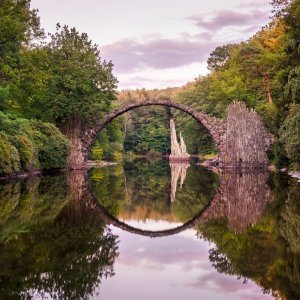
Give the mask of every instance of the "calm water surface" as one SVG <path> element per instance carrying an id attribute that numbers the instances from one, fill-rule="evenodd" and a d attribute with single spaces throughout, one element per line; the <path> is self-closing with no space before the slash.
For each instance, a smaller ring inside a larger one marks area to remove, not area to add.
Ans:
<path id="1" fill-rule="evenodd" d="M 87 174 L 76 172 L 19 180 L 0 182 L 0 299 L 137 299 L 190 299 L 300 299 L 300 184 L 283 174 L 220 172 L 206 169 L 193 163 L 189 165 L 171 165 L 165 160 L 149 161 L 141 159 L 111 167 L 91 169 Z"/>

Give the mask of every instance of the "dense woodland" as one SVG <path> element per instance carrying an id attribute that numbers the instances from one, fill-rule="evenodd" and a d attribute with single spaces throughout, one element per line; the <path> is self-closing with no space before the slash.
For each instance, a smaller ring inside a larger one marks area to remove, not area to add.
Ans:
<path id="1" fill-rule="evenodd" d="M 145 99 L 169 99 L 187 104 L 205 113 L 225 118 L 227 105 L 236 100 L 242 101 L 258 112 L 271 132 L 277 137 L 277 141 L 269 152 L 270 160 L 278 167 L 286 165 L 298 170 L 300 159 L 300 0 L 272 0 L 273 17 L 267 25 L 246 41 L 238 44 L 220 45 L 211 53 L 207 62 L 210 73 L 206 76 L 202 76 L 182 87 L 159 90 L 130 90 L 117 92 L 117 80 L 113 73 L 113 62 L 107 62 L 101 59 L 98 46 L 91 41 L 86 33 L 80 33 L 74 28 L 57 24 L 56 32 L 47 36 L 41 27 L 37 11 L 31 9 L 29 0 L 2 0 L 0 4 L 0 175 L 43 169 L 64 167 L 69 163 L 68 159 L 80 143 L 80 136 L 94 120 L 113 108 L 126 102 L 139 101 Z M 169 119 L 173 115 L 179 130 L 183 133 L 189 153 L 214 153 L 216 150 L 206 130 L 201 126 L 181 113 L 163 108 L 146 109 L 142 108 L 131 112 L 115 121 L 99 134 L 98 138 L 90 154 L 91 159 L 109 159 L 118 160 L 127 152 L 138 154 L 156 153 L 167 154 L 170 146 L 168 125 Z"/>

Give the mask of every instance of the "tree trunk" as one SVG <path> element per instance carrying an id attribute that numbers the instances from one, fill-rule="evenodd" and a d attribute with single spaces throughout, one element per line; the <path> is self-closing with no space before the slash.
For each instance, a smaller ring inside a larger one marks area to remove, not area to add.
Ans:
<path id="1" fill-rule="evenodd" d="M 69 120 L 59 126 L 59 127 L 63 133 L 64 134 L 69 138 L 70 144 L 71 145 L 67 162 L 68 169 L 74 170 L 78 169 L 82 169 L 85 168 L 85 156 L 83 150 L 83 145 L 82 141 L 80 137 L 82 132 L 83 132 L 83 126 L 81 121 L 76 119 L 74 120 Z"/>
<path id="2" fill-rule="evenodd" d="M 268 101 L 269 103 L 273 103 L 272 94 L 271 95 L 270 79 L 269 75 L 267 72 L 263 74 L 263 79 L 266 86 L 266 89 Z"/>

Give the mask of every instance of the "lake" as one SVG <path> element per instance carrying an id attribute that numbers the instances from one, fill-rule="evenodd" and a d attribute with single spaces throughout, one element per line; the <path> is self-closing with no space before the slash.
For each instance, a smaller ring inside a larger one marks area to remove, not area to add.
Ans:
<path id="1" fill-rule="evenodd" d="M 58 173 L 18 180 L 0 181 L 0 299 L 134 299 L 175 299 L 300 299 L 300 184 L 283 173 L 221 171 L 216 169 L 212 170 L 202 167 L 194 159 L 188 164 L 170 164 L 166 159 L 136 159 L 104 168 L 94 168 L 84 172 Z"/>

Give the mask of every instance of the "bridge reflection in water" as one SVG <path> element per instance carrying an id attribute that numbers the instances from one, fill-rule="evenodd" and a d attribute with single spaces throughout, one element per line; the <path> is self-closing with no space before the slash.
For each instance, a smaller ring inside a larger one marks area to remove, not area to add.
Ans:
<path id="1" fill-rule="evenodd" d="M 92 171 L 88 174 L 77 172 L 52 176 L 44 176 L 0 183 L 0 223 L 1 227 L 0 244 L 0 299 L 32 299 L 36 298 L 63 299 L 97 299 L 96 293 L 100 291 L 109 299 L 121 299 L 112 295 L 118 279 L 122 286 L 137 285 L 145 292 L 149 287 L 149 281 L 143 276 L 151 274 L 152 282 L 158 291 L 163 281 L 168 299 L 179 294 L 173 284 L 203 279 L 202 290 L 180 285 L 182 294 L 194 292 L 194 296 L 188 299 L 197 299 L 209 291 L 211 285 L 207 283 L 207 278 L 216 278 L 227 285 L 221 290 L 213 285 L 215 295 L 225 294 L 222 299 L 235 298 L 236 290 L 226 295 L 228 286 L 234 286 L 246 292 L 253 288 L 254 283 L 260 286 L 253 293 L 261 299 L 267 299 L 260 289 L 274 295 L 280 294 L 285 299 L 299 299 L 300 283 L 299 184 L 278 174 L 270 174 L 262 172 L 222 172 L 217 175 L 206 169 L 192 164 L 187 168 L 186 177 L 181 189 L 179 175 L 175 201 L 171 202 L 171 170 L 167 162 L 160 168 L 163 162 L 143 165 L 143 161 L 131 164 Z M 156 223 L 161 227 L 167 224 L 179 227 L 165 230 L 143 230 L 145 221 L 147 226 Z M 151 273 L 153 260 L 144 265 L 146 257 L 153 259 L 154 252 L 158 271 Z M 129 259 L 129 269 L 123 264 L 129 253 L 135 259 L 136 265 Z M 254 282 L 244 286 L 236 277 Z M 174 261 L 165 263 L 166 257 L 171 257 L 174 253 Z M 151 239 L 146 237 L 160 237 L 173 235 L 163 239 Z M 145 236 L 139 238 L 122 230 Z M 174 235 L 186 229 L 191 229 L 181 234 Z M 191 266 L 189 271 L 180 268 Z M 161 271 L 162 260 L 165 270 Z M 132 224 L 141 227 L 135 229 Z M 106 289 L 109 282 L 111 289 Z M 114 279 L 103 280 L 110 277 Z"/>
<path id="2" fill-rule="evenodd" d="M 187 229 L 214 219 L 227 218 L 229 229 L 237 233 L 242 232 L 252 225 L 256 224 L 262 216 L 268 204 L 272 199 L 271 192 L 267 184 L 268 176 L 268 172 L 258 171 L 239 172 L 233 171 L 224 171 L 220 172 L 220 181 L 213 199 L 200 211 L 189 220 L 175 228 L 157 231 L 145 230 L 133 227 L 112 214 L 99 202 L 91 190 L 86 180 L 86 175 L 74 172 L 70 174 L 69 181 L 71 185 L 71 190 L 74 191 L 75 198 L 85 204 L 90 210 L 97 211 L 107 224 L 111 224 L 123 230 L 139 235 L 153 237 L 162 237 L 177 234 Z M 171 173 L 174 177 L 172 178 L 170 198 L 173 203 L 175 200 L 176 187 L 180 178 L 180 186 L 183 185 L 188 165 L 181 167 L 172 165 L 171 168 Z"/>

